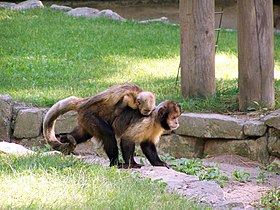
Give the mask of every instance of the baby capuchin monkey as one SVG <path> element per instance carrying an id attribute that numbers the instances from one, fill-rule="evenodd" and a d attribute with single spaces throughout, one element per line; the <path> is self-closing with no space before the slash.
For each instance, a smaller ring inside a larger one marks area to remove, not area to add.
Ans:
<path id="1" fill-rule="evenodd" d="M 136 99 L 134 95 L 125 95 L 121 104 L 119 108 L 123 108 L 127 106 L 128 106 L 131 108 L 136 110 L 137 109 L 139 110 L 141 114 L 146 116 L 150 115 L 152 111 L 155 107 L 155 97 L 152 93 L 147 91 L 142 91 L 144 92 L 140 92 L 136 97 Z"/>

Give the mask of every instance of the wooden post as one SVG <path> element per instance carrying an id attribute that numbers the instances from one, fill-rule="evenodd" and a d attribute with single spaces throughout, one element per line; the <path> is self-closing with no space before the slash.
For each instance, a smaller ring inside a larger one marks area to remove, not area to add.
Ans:
<path id="1" fill-rule="evenodd" d="M 181 39 L 181 57 L 180 61 L 181 67 L 181 95 L 184 97 L 199 97 L 204 98 L 215 94 L 216 85 L 215 80 L 215 36 L 214 31 L 215 27 L 214 12 L 214 0 L 180 0 L 179 7 Z"/>
<path id="2" fill-rule="evenodd" d="M 263 105 L 269 108 L 273 108 L 275 104 L 274 97 L 274 45 L 273 38 L 274 40 L 273 29 L 273 4 L 272 0 L 238 0 L 238 67 L 239 77 L 238 81 L 239 91 L 239 109 L 242 111 L 247 111 L 249 107 L 253 107 L 258 108 L 259 105 Z M 257 107 L 255 102 L 258 103 Z"/>

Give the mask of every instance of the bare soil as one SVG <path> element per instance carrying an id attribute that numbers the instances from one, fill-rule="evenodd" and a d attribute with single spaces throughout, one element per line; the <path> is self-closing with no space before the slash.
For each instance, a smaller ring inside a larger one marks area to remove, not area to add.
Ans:
<path id="1" fill-rule="evenodd" d="M 261 169 L 266 168 L 262 164 L 237 155 L 224 155 L 216 157 L 203 160 L 206 165 L 212 166 L 217 163 L 219 163 L 218 168 L 227 174 L 229 178 L 229 182 L 227 184 L 223 189 L 224 198 L 229 201 L 242 202 L 245 208 L 253 208 L 254 204 L 259 203 L 261 197 L 276 186 L 280 186 L 280 176 L 275 173 L 270 172 L 266 172 L 262 175 L 268 178 L 268 180 L 264 182 L 260 182 Z M 232 173 L 235 170 L 242 170 L 250 173 L 250 177 L 249 181 L 244 183 L 237 181 L 233 178 Z M 279 159 L 278 162 L 279 165 Z"/>

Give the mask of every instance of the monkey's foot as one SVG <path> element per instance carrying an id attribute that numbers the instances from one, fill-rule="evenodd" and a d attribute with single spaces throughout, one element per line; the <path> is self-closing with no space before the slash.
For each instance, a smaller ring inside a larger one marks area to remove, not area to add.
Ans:
<path id="1" fill-rule="evenodd" d="M 127 169 L 132 168 L 141 168 L 143 165 L 144 167 L 144 165 L 136 163 L 130 164 L 132 163 L 127 164 L 129 163 L 119 163 L 118 167 L 121 168 Z"/>
<path id="2" fill-rule="evenodd" d="M 159 163 L 154 163 L 151 165 L 156 166 L 162 166 L 167 168 L 170 169 L 170 167 L 167 163 L 163 162 L 157 162 Z"/>
<path id="3" fill-rule="evenodd" d="M 68 155 L 72 153 L 75 149 L 76 145 L 74 145 L 71 143 L 64 143 L 60 146 L 59 146 L 58 150 L 65 155 Z"/>

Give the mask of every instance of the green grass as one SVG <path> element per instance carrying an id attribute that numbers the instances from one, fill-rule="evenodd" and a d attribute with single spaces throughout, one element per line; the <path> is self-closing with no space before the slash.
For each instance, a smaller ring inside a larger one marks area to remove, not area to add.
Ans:
<path id="1" fill-rule="evenodd" d="M 115 168 L 104 167 L 97 165 L 93 165 L 87 164 L 70 156 L 57 155 L 49 156 L 44 156 L 36 155 L 19 157 L 0 154 L 0 209 L 140 209 L 206 209 L 204 206 L 193 203 L 176 194 L 165 191 L 163 183 L 157 182 L 153 182 L 148 179 L 140 178 L 136 173 L 128 173 L 120 171 Z"/>
<path id="2" fill-rule="evenodd" d="M 34 103 L 39 106 L 50 106 L 60 99 L 73 95 L 84 97 L 90 96 L 102 91 L 115 84 L 126 82 L 134 82 L 142 87 L 155 93 L 157 97 L 157 102 L 167 99 L 175 100 L 182 104 L 183 111 L 192 112 L 217 112 L 236 111 L 238 107 L 237 68 L 237 32 L 228 32 L 223 30 L 220 37 L 218 50 L 216 54 L 216 65 L 217 93 L 215 97 L 204 99 L 181 99 L 180 94 L 180 84 L 175 84 L 179 63 L 179 46 L 180 42 L 179 27 L 157 23 L 142 25 L 131 21 L 122 22 L 101 18 L 97 19 L 67 16 L 61 12 L 48 9 L 37 9 L 21 11 L 0 10 L 0 94 L 10 94 L 15 100 Z M 280 52 L 276 50 L 280 45 L 280 36 L 275 34 L 275 70 L 276 108 L 280 108 Z"/>

